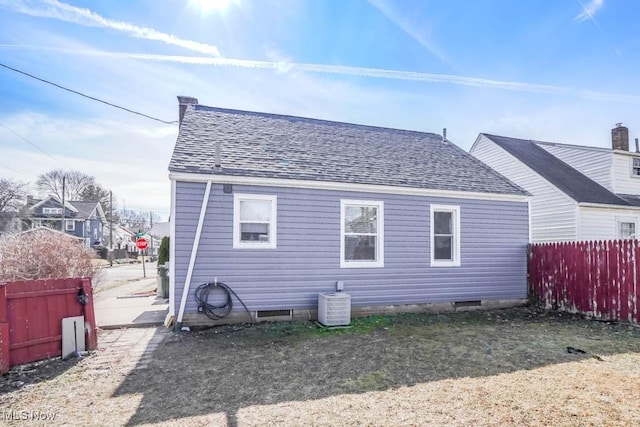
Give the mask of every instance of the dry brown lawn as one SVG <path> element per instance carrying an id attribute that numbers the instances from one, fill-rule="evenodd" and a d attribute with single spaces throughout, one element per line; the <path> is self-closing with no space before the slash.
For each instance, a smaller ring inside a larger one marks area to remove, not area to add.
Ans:
<path id="1" fill-rule="evenodd" d="M 15 369 L 0 380 L 0 423 L 22 426 L 25 421 L 7 419 L 27 411 L 56 414 L 56 419 L 37 424 L 65 425 L 393 425 L 470 425 L 629 426 L 640 425 L 640 331 L 636 326 L 589 321 L 576 316 L 523 309 L 432 315 L 410 315 L 358 319 L 350 330 L 322 330 L 309 322 L 281 323 L 244 328 L 230 327 L 180 334 L 155 329 L 106 331 L 100 335 L 102 349 L 80 361 L 52 361 Z M 567 353 L 568 346 L 586 353 Z"/>

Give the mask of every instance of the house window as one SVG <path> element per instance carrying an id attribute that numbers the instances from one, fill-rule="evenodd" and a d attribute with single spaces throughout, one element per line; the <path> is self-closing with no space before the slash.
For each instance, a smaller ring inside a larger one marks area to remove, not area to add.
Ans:
<path id="1" fill-rule="evenodd" d="M 62 213 L 62 209 L 60 208 L 54 208 L 47 207 L 43 208 L 43 214 L 60 214 Z"/>
<path id="2" fill-rule="evenodd" d="M 618 221 L 618 239 L 632 239 L 636 238 L 636 226 L 635 222 L 630 222 Z"/>
<path id="3" fill-rule="evenodd" d="M 382 201 L 341 200 L 341 262 L 340 267 L 345 268 L 384 267 L 384 206 Z"/>
<path id="4" fill-rule="evenodd" d="M 65 230 L 68 231 L 74 231 L 75 229 L 75 222 L 72 220 L 65 220 Z"/>
<path id="5" fill-rule="evenodd" d="M 90 220 L 87 220 L 86 223 L 86 231 L 89 232 L 91 231 L 91 224 Z"/>
<path id="6" fill-rule="evenodd" d="M 261 249 L 271 249 L 276 248 L 277 224 L 277 197 L 268 195 L 234 194 L 233 248 Z"/>
<path id="7" fill-rule="evenodd" d="M 632 161 L 632 176 L 640 177 L 640 158 L 633 158 Z"/>
<path id="8" fill-rule="evenodd" d="M 431 266 L 436 267 L 460 266 L 460 210 L 459 206 L 438 205 L 431 205 L 430 219 L 431 235 Z"/>
<path id="9" fill-rule="evenodd" d="M 98 239 L 98 230 L 99 229 L 95 228 L 93 230 L 93 239 L 96 240 Z"/>

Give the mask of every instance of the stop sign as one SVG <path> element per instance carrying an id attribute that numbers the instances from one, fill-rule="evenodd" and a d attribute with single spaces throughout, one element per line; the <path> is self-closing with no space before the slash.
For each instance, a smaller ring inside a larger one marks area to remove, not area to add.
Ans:
<path id="1" fill-rule="evenodd" d="M 143 238 L 138 238 L 136 241 L 136 245 L 138 249 L 146 249 L 148 246 L 148 241 Z"/>

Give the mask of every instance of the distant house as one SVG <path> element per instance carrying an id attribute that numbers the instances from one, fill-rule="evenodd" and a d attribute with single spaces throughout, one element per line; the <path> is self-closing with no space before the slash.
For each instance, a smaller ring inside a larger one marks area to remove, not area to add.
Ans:
<path id="1" fill-rule="evenodd" d="M 64 208 L 60 199 L 54 195 L 51 195 L 41 200 L 29 197 L 26 205 L 27 217 L 26 221 L 31 228 L 45 227 L 52 228 L 83 239 L 86 247 L 101 245 L 103 241 L 103 231 L 107 223 L 105 214 L 99 201 L 65 201 Z"/>
<path id="2" fill-rule="evenodd" d="M 340 285 L 350 295 L 354 315 L 470 305 L 514 304 L 526 299 L 526 249 L 528 238 L 528 214 L 527 193 L 440 135 L 280 115 L 199 106 L 194 98 L 180 97 L 180 130 L 169 168 L 172 186 L 171 223 L 170 315 L 176 316 L 176 325 L 208 322 L 198 310 L 193 291 L 200 284 L 217 280 L 229 285 L 253 313 L 261 318 L 284 314 L 293 318 L 315 318 L 319 293 L 332 292 Z M 224 322 L 249 320 L 238 303 Z"/>
<path id="3" fill-rule="evenodd" d="M 598 240 L 637 238 L 640 225 L 640 154 L 636 143 L 636 152 L 629 152 L 628 129 L 619 124 L 612 131 L 612 148 L 600 148 L 520 139 L 481 133 L 469 152 L 500 173 L 532 194 L 531 203 L 531 242 Z"/>

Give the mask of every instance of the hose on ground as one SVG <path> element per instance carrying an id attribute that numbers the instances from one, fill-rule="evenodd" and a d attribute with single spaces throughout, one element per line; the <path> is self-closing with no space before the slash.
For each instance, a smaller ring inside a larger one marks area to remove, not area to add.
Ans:
<path id="1" fill-rule="evenodd" d="M 251 319 L 251 323 L 255 323 L 253 317 L 245 304 L 237 294 L 227 285 L 221 282 L 205 282 L 195 289 L 195 300 L 198 306 L 198 312 L 204 313 L 209 318 L 213 320 L 220 320 L 227 316 L 231 311 L 233 307 L 233 302 L 232 295 L 238 299 Z M 212 304 L 208 302 L 210 293 L 217 290 L 222 291 L 224 298 L 224 302 L 219 305 Z"/>

